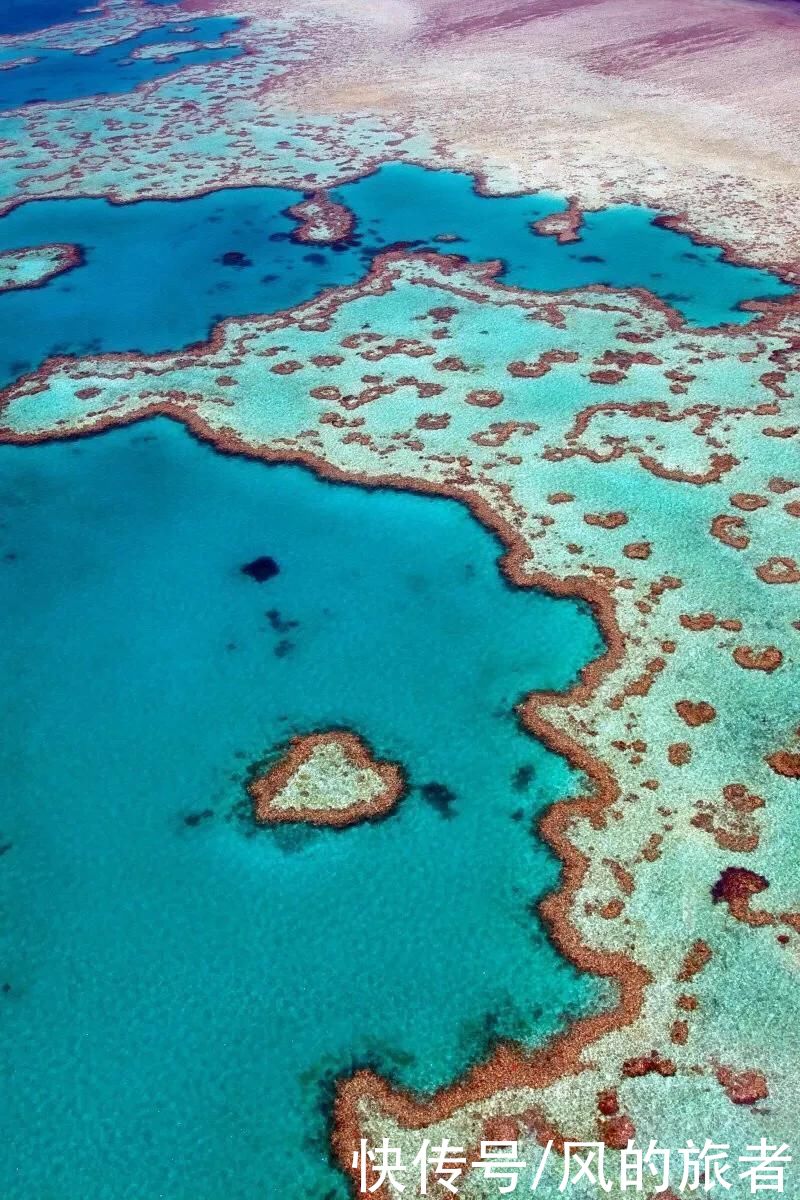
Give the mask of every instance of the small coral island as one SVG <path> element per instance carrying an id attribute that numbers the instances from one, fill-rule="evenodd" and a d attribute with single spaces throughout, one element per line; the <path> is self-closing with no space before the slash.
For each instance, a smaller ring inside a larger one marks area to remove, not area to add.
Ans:
<path id="1" fill-rule="evenodd" d="M 0 250 L 0 293 L 18 289 L 40 287 L 56 276 L 81 265 L 84 257 L 80 248 L 70 244 L 53 243 L 11 250 Z"/>
<path id="2" fill-rule="evenodd" d="M 251 781 L 248 787 L 256 821 L 263 824 L 301 822 L 322 826 L 341 827 L 384 816 L 394 808 L 405 790 L 405 780 L 401 768 L 395 763 L 376 760 L 365 742 L 353 733 L 345 730 L 327 730 L 293 738 L 286 751 L 274 765 Z"/>

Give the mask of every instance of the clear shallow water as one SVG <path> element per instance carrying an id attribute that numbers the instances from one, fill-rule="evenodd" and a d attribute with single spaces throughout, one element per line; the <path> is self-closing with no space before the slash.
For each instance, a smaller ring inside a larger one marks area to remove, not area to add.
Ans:
<path id="1" fill-rule="evenodd" d="M 572 1014 L 599 1002 L 599 988 L 557 957 L 528 906 L 557 880 L 557 864 L 530 830 L 534 816 L 572 783 L 566 765 L 520 731 L 510 709 L 529 688 L 563 688 L 600 647 L 594 622 L 577 604 L 506 586 L 496 568 L 497 543 L 455 502 L 325 484 L 304 470 L 224 458 L 161 418 L 83 442 L 0 449 L 0 689 L 2 712 L 0 847 L 0 1025 L 2 1048 L 0 1194 L 6 1200 L 139 1200 L 150 1195 L 175 1200 L 319 1200 L 345 1192 L 327 1162 L 326 1102 L 332 1074 L 368 1060 L 410 1086 L 427 1089 L 451 1079 L 501 1035 L 537 1043 Z M 345 831 L 254 831 L 242 788 L 248 765 L 292 732 L 341 723 L 353 727 L 408 769 L 412 791 L 388 821 Z M 262 552 L 276 557 L 281 574 L 261 586 L 241 574 L 240 566 Z M 424 799 L 420 786 L 436 782 L 454 793 L 449 817 Z"/>
<path id="2" fill-rule="evenodd" d="M 284 211 L 300 199 L 301 193 L 277 188 L 230 189 L 187 200 L 114 205 L 99 199 L 50 200 L 28 203 L 0 219 L 0 251 L 54 240 L 82 244 L 87 263 L 42 288 L 0 294 L 0 319 L 5 331 L 0 350 L 0 380 L 6 381 L 38 366 L 49 354 L 136 350 L 150 352 L 177 348 L 204 338 L 219 317 L 271 312 L 311 299 L 323 289 L 356 281 L 368 270 L 375 254 L 400 241 L 462 254 L 477 262 L 500 257 L 506 265 L 503 280 L 518 286 L 555 291 L 591 283 L 648 287 L 675 306 L 690 322 L 713 325 L 750 319 L 735 306 L 748 297 L 787 295 L 792 289 L 767 272 L 725 264 L 718 249 L 694 246 L 689 238 L 652 225 L 653 212 L 630 207 L 588 215 L 582 242 L 564 246 L 530 231 L 530 222 L 564 207 L 557 198 L 543 195 L 501 198 L 479 197 L 468 175 L 391 163 L 369 177 L 337 189 L 332 195 L 356 213 L 355 243 L 344 248 L 308 247 L 290 239 L 297 225 Z M 432 240 L 439 233 L 454 233 L 462 240 L 446 246 Z M 224 261 L 230 251 L 240 256 L 238 267 Z"/>
<path id="3" fill-rule="evenodd" d="M 6 70 L 0 70 L 0 111 L 32 103 L 66 101 L 88 96 L 129 92 L 142 83 L 152 81 L 172 73 L 184 66 L 221 62 L 241 54 L 241 46 L 231 45 L 191 50 L 181 53 L 172 61 L 131 57 L 136 51 L 148 46 L 191 42 L 216 41 L 241 25 L 237 19 L 212 17 L 171 22 L 97 49 L 88 54 L 38 45 L 35 41 L 26 43 L 22 50 L 17 46 L 0 48 L 0 63 L 29 55 L 37 57 L 35 62 Z"/>
<path id="4" fill-rule="evenodd" d="M 554 291 L 600 283 L 621 288 L 644 287 L 672 305 L 692 324 L 711 326 L 728 322 L 745 322 L 753 318 L 736 307 L 743 299 L 790 294 L 793 289 L 768 272 L 726 263 L 719 248 L 696 246 L 689 237 L 652 224 L 658 212 L 643 207 L 619 206 L 586 215 L 579 242 L 561 245 L 554 238 L 532 234 L 529 223 L 565 207 L 562 201 L 545 194 L 485 198 L 476 192 L 470 175 L 389 163 L 374 174 L 331 193 L 357 213 L 360 230 L 365 228 L 378 246 L 401 239 L 428 244 L 433 233 L 454 233 L 463 240 L 444 246 L 433 243 L 427 248 L 463 254 L 475 262 L 499 257 L 506 266 L 501 281 L 521 288 Z"/>

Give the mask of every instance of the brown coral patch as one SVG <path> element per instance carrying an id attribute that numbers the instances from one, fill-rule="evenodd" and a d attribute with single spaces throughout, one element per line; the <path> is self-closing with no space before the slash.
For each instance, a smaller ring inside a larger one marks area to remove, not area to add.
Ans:
<path id="1" fill-rule="evenodd" d="M 291 360 L 276 364 L 270 368 L 270 372 L 281 375 L 288 375 L 302 369 L 302 363 L 295 360 Z"/>
<path id="2" fill-rule="evenodd" d="M 598 1112 L 605 1117 L 618 1115 L 619 1111 L 619 1100 L 616 1088 L 605 1089 L 598 1093 L 597 1100 L 597 1104 Z"/>
<path id="3" fill-rule="evenodd" d="M 756 650 L 749 646 L 740 646 L 735 648 L 732 657 L 739 667 L 750 670 L 758 670 L 766 673 L 770 673 L 779 667 L 783 661 L 783 653 L 777 648 L 771 645 L 762 650 Z"/>
<path id="4" fill-rule="evenodd" d="M 716 709 L 709 703 L 705 701 L 694 702 L 685 699 L 675 703 L 675 710 L 687 726 L 696 727 L 706 724 L 714 720 L 716 716 Z"/>
<path id="5" fill-rule="evenodd" d="M 589 372 L 588 377 L 591 382 L 596 384 L 615 385 L 623 382 L 626 378 L 626 372 L 613 368 L 604 368 Z"/>
<path id="6" fill-rule="evenodd" d="M 762 797 L 750 792 L 745 785 L 737 783 L 726 784 L 723 790 L 723 797 L 729 808 L 738 813 L 750 814 L 765 806 Z"/>
<path id="7" fill-rule="evenodd" d="M 701 613 L 695 615 L 685 614 L 681 614 L 679 619 L 682 626 L 691 631 L 706 631 L 714 627 L 716 623 L 716 616 L 712 613 Z"/>
<path id="8" fill-rule="evenodd" d="M 768 484 L 769 490 L 776 494 L 780 495 L 785 494 L 800 486 L 799 482 L 792 480 L 788 480 L 782 477 L 773 477 Z"/>
<path id="9" fill-rule="evenodd" d="M 609 530 L 618 528 L 628 523 L 628 515 L 623 511 L 617 510 L 607 513 L 585 513 L 583 519 L 586 524 L 594 527 L 598 527 Z"/>
<path id="10" fill-rule="evenodd" d="M 740 492 L 732 494 L 729 498 L 731 505 L 743 511 L 754 511 L 769 504 L 769 501 L 764 497 L 757 494 Z"/>
<path id="11" fill-rule="evenodd" d="M 769 881 L 761 875 L 746 868 L 731 865 L 723 870 L 711 890 L 713 903 L 725 903 L 734 918 L 745 923 L 756 926 L 774 923 L 774 919 L 770 914 L 762 912 L 753 912 L 750 908 L 751 899 L 769 887 Z"/>
<path id="12" fill-rule="evenodd" d="M 800 779 L 800 753 L 786 750 L 780 750 L 767 757 L 766 762 L 775 773 L 789 779 Z"/>
<path id="13" fill-rule="evenodd" d="M 730 784 L 723 787 L 722 801 L 700 800 L 695 803 L 697 811 L 692 818 L 692 825 L 709 833 L 713 836 L 719 848 L 733 853 L 751 853 L 759 846 L 760 830 L 754 819 L 754 813 L 765 804 L 763 799 L 749 792 L 745 786 L 740 784 Z"/>
<path id="14" fill-rule="evenodd" d="M 417 429 L 431 431 L 445 429 L 449 424 L 451 419 L 450 414 L 446 413 L 437 414 L 429 413 L 421 413 L 414 422 Z"/>
<path id="15" fill-rule="evenodd" d="M 469 392 L 465 398 L 466 403 L 473 406 L 483 408 L 492 408 L 501 404 L 504 398 L 502 393 L 493 389 L 474 389 Z"/>
<path id="16" fill-rule="evenodd" d="M 685 1045 L 688 1040 L 689 1027 L 687 1021 L 683 1019 L 676 1019 L 672 1024 L 670 1030 L 670 1040 L 677 1045 Z"/>
<path id="17" fill-rule="evenodd" d="M 737 532 L 745 529 L 745 523 L 743 518 L 728 514 L 716 515 L 712 520 L 710 528 L 711 535 L 732 549 L 743 550 L 749 546 L 751 540 L 745 533 Z"/>
<path id="18" fill-rule="evenodd" d="M 766 1078 L 761 1071 L 749 1069 L 736 1072 L 731 1067 L 721 1066 L 717 1069 L 716 1076 L 718 1081 L 725 1090 L 731 1102 L 737 1105 L 752 1105 L 761 1100 L 768 1098 L 769 1092 Z"/>
<path id="19" fill-rule="evenodd" d="M 676 742 L 669 745 L 667 751 L 667 757 L 670 764 L 674 766 L 681 766 L 686 765 L 691 761 L 692 751 L 688 743 L 682 742 Z"/>
<path id="20" fill-rule="evenodd" d="M 626 1113 L 598 1121 L 598 1131 L 601 1139 L 609 1149 L 621 1150 L 625 1149 L 630 1141 L 636 1140 L 636 1129 L 630 1117 Z"/>
<path id="21" fill-rule="evenodd" d="M 800 582 L 800 568 L 794 558 L 787 556 L 772 556 L 767 561 L 756 568 L 756 574 L 762 581 L 768 584 L 791 584 Z"/>
<path id="22" fill-rule="evenodd" d="M 622 1066 L 622 1072 L 625 1077 L 632 1078 L 643 1077 L 652 1073 L 658 1074 L 664 1077 L 675 1076 L 677 1068 L 673 1061 L 660 1055 L 656 1050 L 652 1050 L 650 1054 L 627 1059 Z"/>
<path id="23" fill-rule="evenodd" d="M 575 363 L 579 357 L 578 352 L 559 350 L 549 350 L 541 353 L 537 359 L 530 363 L 523 360 L 515 360 L 507 365 L 507 371 L 512 377 L 533 379 L 540 378 L 549 373 L 553 365 L 563 363 Z"/>
<path id="24" fill-rule="evenodd" d="M 645 560 L 649 558 L 652 550 L 651 543 L 643 540 L 642 542 L 630 543 L 623 547 L 623 554 L 628 558 L 634 560 Z"/>
<path id="25" fill-rule="evenodd" d="M 504 422 L 492 422 L 487 429 L 470 435 L 469 440 L 475 444 L 485 448 L 499 448 L 503 446 L 516 434 L 527 437 L 538 430 L 539 426 L 533 422 L 508 421 Z M 507 458 L 505 462 L 509 463 L 511 459 Z"/>
<path id="26" fill-rule="evenodd" d="M 705 968 L 712 959 L 714 953 L 708 943 L 701 939 L 697 939 L 692 945 L 686 955 L 676 979 L 677 982 L 689 982 Z"/>

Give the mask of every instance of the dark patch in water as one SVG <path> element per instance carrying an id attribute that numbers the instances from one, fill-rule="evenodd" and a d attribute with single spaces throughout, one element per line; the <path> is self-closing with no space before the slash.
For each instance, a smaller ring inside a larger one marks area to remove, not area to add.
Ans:
<path id="1" fill-rule="evenodd" d="M 276 657 L 281 658 L 285 657 L 295 649 L 295 643 L 283 637 L 276 645 L 273 652 Z"/>
<path id="2" fill-rule="evenodd" d="M 226 251 L 221 257 L 219 261 L 225 266 L 237 267 L 238 268 L 252 266 L 252 261 L 247 255 L 240 251 Z"/>
<path id="3" fill-rule="evenodd" d="M 269 622 L 270 626 L 275 632 L 284 633 L 298 627 L 299 623 L 297 620 L 283 618 L 279 610 L 275 608 L 267 610 L 265 614 Z"/>
<path id="4" fill-rule="evenodd" d="M 234 802 L 225 818 L 226 822 L 230 822 L 235 820 L 252 824 L 253 815 L 252 810 L 252 802 L 247 794 Z M 233 775 L 230 780 L 237 784 L 241 782 L 238 776 Z"/>
<path id="5" fill-rule="evenodd" d="M 276 825 L 263 830 L 274 842 L 283 853 L 291 854 L 300 852 L 312 843 L 317 841 L 322 835 L 323 831 L 307 824 L 298 823 L 290 824 Z M 253 827 L 248 835 L 249 836 L 262 831 L 257 827 Z"/>
<path id="6" fill-rule="evenodd" d="M 200 823 L 213 817 L 215 812 L 211 809 L 207 808 L 196 812 L 185 815 L 183 819 L 186 826 L 197 827 Z"/>
<path id="7" fill-rule="evenodd" d="M 278 574 L 280 569 L 276 561 L 270 556 L 260 556 L 241 567 L 241 571 L 258 583 L 262 583 L 272 578 Z"/>
<path id="8" fill-rule="evenodd" d="M 517 791 L 523 791 L 527 790 L 535 774 L 535 769 L 531 764 L 526 764 L 519 767 L 514 773 L 512 780 L 512 786 Z"/>
<path id="9" fill-rule="evenodd" d="M 420 791 L 425 802 L 432 806 L 445 820 L 454 817 L 453 808 L 456 798 L 455 793 L 445 785 L 437 782 L 431 782 L 421 786 Z"/>

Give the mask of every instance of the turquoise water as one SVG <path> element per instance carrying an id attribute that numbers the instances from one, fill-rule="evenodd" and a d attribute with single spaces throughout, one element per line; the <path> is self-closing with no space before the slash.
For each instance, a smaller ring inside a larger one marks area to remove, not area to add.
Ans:
<path id="1" fill-rule="evenodd" d="M 236 19 L 212 17 L 171 22 L 99 48 L 89 54 L 43 46 L 34 41 L 27 42 L 22 50 L 17 46 L 0 48 L 0 63 L 18 58 L 21 54 L 35 56 L 37 61 L 7 70 L 0 70 L 0 111 L 33 103 L 66 101 L 95 95 L 127 93 L 140 84 L 161 78 L 184 66 L 219 62 L 237 57 L 241 52 L 241 46 L 229 45 L 187 51 L 178 55 L 173 61 L 130 57 L 135 51 L 147 46 L 195 41 L 216 41 L 237 28 L 241 23 Z"/>
<path id="2" fill-rule="evenodd" d="M 587 216 L 583 240 L 568 246 L 531 232 L 529 223 L 564 206 L 553 196 L 487 198 L 476 194 L 470 176 L 395 163 L 332 194 L 356 213 L 354 244 L 336 248 L 303 246 L 290 238 L 297 225 L 285 212 L 302 194 L 279 188 L 229 189 L 183 201 L 147 201 L 119 206 L 100 199 L 46 200 L 27 203 L 0 219 L 0 251 L 54 240 L 81 244 L 87 263 L 39 289 L 0 294 L 0 317 L 5 333 L 0 351 L 0 382 L 37 367 L 51 353 L 172 350 L 204 338 L 219 317 L 271 312 L 311 299 L 324 288 L 354 282 L 367 271 L 376 253 L 399 242 L 462 254 L 477 262 L 500 257 L 505 263 L 504 281 L 518 286 L 555 291 L 591 283 L 648 287 L 675 306 L 691 322 L 711 325 L 750 319 L 735 306 L 747 298 L 788 294 L 792 289 L 767 272 L 725 264 L 717 249 L 694 246 L 689 238 L 653 225 L 649 210 L 622 207 Z M 462 240 L 444 246 L 431 240 L 440 233 L 454 233 Z M 232 251 L 238 266 L 224 260 Z"/>
<path id="3" fill-rule="evenodd" d="M 562 201 L 544 194 L 486 198 L 476 194 L 471 176 L 389 163 L 375 173 L 332 193 L 332 198 L 339 199 L 358 214 L 359 230 L 366 228 L 376 246 L 406 239 L 436 249 L 463 254 L 475 262 L 500 257 L 505 265 L 502 282 L 519 287 L 551 292 L 598 283 L 620 288 L 643 287 L 673 306 L 693 325 L 711 325 L 747 322 L 752 315 L 737 309 L 743 299 L 789 295 L 793 289 L 766 271 L 727 264 L 718 248 L 695 245 L 690 238 L 653 224 L 657 211 L 641 207 L 619 206 L 586 215 L 579 242 L 561 245 L 552 237 L 531 234 L 530 222 L 565 207 Z M 432 233 L 453 233 L 463 239 L 448 246 L 429 244 Z"/>
<path id="4" fill-rule="evenodd" d="M 530 906 L 557 878 L 557 864 L 532 832 L 536 814 L 574 783 L 565 764 L 519 730 L 511 706 L 529 688 L 564 688 L 601 646 L 590 614 L 572 602 L 508 587 L 496 569 L 497 543 L 455 502 L 327 484 L 305 471 L 219 456 L 175 425 L 161 419 L 80 442 L 0 449 L 0 662 L 3 732 L 0 773 L 6 787 L 0 818 L 0 1071 L 0 1194 L 4 1200 L 264 1200 L 320 1200 L 345 1194 L 327 1159 L 326 1122 L 332 1078 L 365 1062 L 411 1086 L 427 1090 L 456 1076 L 500 1035 L 535 1043 L 601 998 L 596 982 L 577 975 L 551 948 Z M 408 770 L 411 791 L 390 819 L 345 831 L 254 830 L 244 790 L 248 767 L 292 733 L 340 723 L 352 727 Z M 239 567 L 262 553 L 275 557 L 281 573 L 260 586 Z"/>

